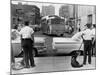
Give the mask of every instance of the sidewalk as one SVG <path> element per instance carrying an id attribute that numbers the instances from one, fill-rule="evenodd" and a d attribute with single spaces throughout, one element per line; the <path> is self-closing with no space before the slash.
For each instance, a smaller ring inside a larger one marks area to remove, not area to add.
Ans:
<path id="1" fill-rule="evenodd" d="M 51 57 L 35 57 L 35 61 L 36 67 L 26 69 L 26 68 L 19 70 L 12 70 L 12 74 L 23 73 L 34 73 L 47 72 L 62 71 L 67 71 L 78 70 L 82 70 L 95 69 L 96 68 L 95 61 L 95 57 L 92 57 L 92 64 L 91 65 L 87 63 L 87 64 L 80 68 L 73 68 L 70 63 L 71 63 L 71 56 L 55 56 Z M 83 60 L 82 61 L 83 57 L 81 55 L 80 58 L 79 56 L 77 60 L 79 61 L 80 65 L 81 64 Z M 16 58 L 16 62 L 20 61 L 22 58 Z"/>

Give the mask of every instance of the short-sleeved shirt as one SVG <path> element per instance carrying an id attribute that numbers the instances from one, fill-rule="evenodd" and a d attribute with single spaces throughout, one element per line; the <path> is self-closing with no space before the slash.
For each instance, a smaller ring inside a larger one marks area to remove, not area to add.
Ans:
<path id="1" fill-rule="evenodd" d="M 92 40 L 94 34 L 93 33 L 91 29 L 87 29 L 81 32 L 82 36 L 83 34 L 83 39 L 86 40 Z"/>
<path id="2" fill-rule="evenodd" d="M 93 27 L 92 31 L 94 38 L 96 34 L 96 29 L 94 28 Z"/>
<path id="3" fill-rule="evenodd" d="M 22 28 L 19 34 L 22 35 L 23 40 L 24 39 L 31 38 L 31 36 L 34 32 L 33 29 L 28 26 L 26 26 Z"/>
<path id="4" fill-rule="evenodd" d="M 12 40 L 15 40 L 20 39 L 20 38 L 18 30 L 14 29 L 12 29 L 11 32 L 11 36 Z"/>

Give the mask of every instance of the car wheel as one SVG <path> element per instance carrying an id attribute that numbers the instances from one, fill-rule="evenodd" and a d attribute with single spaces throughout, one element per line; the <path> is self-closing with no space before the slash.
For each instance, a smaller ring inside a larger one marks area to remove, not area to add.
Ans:
<path id="1" fill-rule="evenodd" d="M 77 53 L 80 55 L 83 55 L 83 51 L 81 50 L 76 50 L 74 51 L 69 54 L 74 55 Z"/>
<path id="2" fill-rule="evenodd" d="M 60 34 L 61 37 L 65 36 L 63 35 L 65 34 Z"/>

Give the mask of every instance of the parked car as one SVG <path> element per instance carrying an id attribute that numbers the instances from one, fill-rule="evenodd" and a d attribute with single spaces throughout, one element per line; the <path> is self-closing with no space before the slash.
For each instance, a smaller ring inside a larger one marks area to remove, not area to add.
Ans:
<path id="1" fill-rule="evenodd" d="M 83 52 L 83 44 L 82 40 L 80 36 L 80 33 L 78 33 L 76 34 L 71 38 L 61 37 L 55 37 L 53 38 L 52 47 L 55 52 L 60 53 L 73 53 L 71 52 L 75 51 L 79 50 L 80 47 L 80 52 Z"/>
<path id="2" fill-rule="evenodd" d="M 38 53 L 46 51 L 45 38 L 46 37 L 34 37 L 35 41 L 35 44 L 33 48 L 33 53 L 35 57 L 36 55 L 37 57 Z M 15 39 L 17 40 L 12 40 L 11 44 L 13 49 L 14 55 L 15 56 L 19 56 L 23 54 L 23 51 L 21 45 L 21 40 L 19 39 Z"/>
<path id="3" fill-rule="evenodd" d="M 76 34 L 71 38 L 63 37 L 55 37 L 51 38 L 43 37 L 34 37 L 35 41 L 35 44 L 33 48 L 33 52 L 34 56 L 36 56 L 40 53 L 43 52 L 45 52 L 50 53 L 46 51 L 49 51 L 51 50 L 53 53 L 68 53 L 66 54 L 73 53 L 75 51 L 79 50 L 80 47 L 80 52 L 83 52 L 83 45 L 81 37 L 79 37 L 80 35 L 80 33 L 78 33 Z M 16 40 L 12 40 L 12 42 L 11 42 L 14 54 L 14 56 L 19 56 L 23 51 L 21 47 L 21 40 L 17 39 Z M 51 49 L 49 50 L 48 50 L 49 48 Z"/>

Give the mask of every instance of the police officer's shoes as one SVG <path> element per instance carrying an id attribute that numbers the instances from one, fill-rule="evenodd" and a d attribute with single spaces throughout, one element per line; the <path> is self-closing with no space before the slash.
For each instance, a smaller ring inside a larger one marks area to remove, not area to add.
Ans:
<path id="1" fill-rule="evenodd" d="M 35 67 L 37 65 L 33 64 L 35 65 L 31 65 L 31 67 Z"/>

